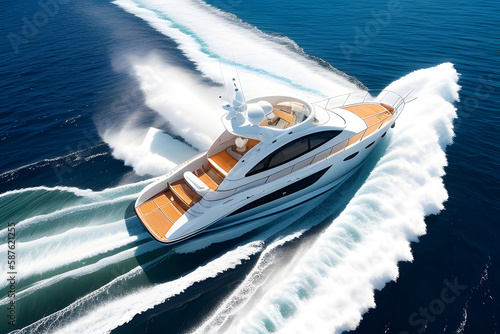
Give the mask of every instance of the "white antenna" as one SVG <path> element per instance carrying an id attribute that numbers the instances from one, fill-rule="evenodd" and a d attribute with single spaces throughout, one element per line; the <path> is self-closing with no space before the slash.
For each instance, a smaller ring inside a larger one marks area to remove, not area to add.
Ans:
<path id="1" fill-rule="evenodd" d="M 221 72 L 221 76 L 222 78 L 223 84 L 226 90 L 227 98 L 228 102 L 231 98 L 231 94 L 228 86 L 226 82 L 225 78 L 220 61 L 218 61 L 219 67 Z"/>
<path id="2" fill-rule="evenodd" d="M 232 102 L 232 107 L 235 108 L 240 108 L 238 109 L 244 108 L 240 111 L 244 111 L 244 110 L 246 103 L 243 93 L 239 88 L 235 81 L 236 81 L 234 77 L 232 80 L 233 82 L 234 90 L 234 94 Z"/>
<path id="3" fill-rule="evenodd" d="M 238 69 L 236 65 L 235 57 L 233 51 L 233 65 L 235 68 L 236 73 L 237 75 L 238 81 L 241 91 L 241 92 L 243 96 L 243 100 L 246 101 L 245 95 L 244 94 L 244 90 L 242 85 L 242 81 L 240 79 Z"/>

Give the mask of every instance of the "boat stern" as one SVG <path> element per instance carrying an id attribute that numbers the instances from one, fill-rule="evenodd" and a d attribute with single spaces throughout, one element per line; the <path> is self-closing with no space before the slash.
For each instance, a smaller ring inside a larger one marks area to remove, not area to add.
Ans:
<path id="1" fill-rule="evenodd" d="M 186 219 L 184 216 L 185 211 L 174 199 L 173 195 L 168 191 L 164 191 L 147 201 L 135 207 L 135 211 L 137 216 L 145 228 L 155 240 L 164 243 L 171 243 L 175 241 L 166 236 L 175 224 L 181 224 Z"/>

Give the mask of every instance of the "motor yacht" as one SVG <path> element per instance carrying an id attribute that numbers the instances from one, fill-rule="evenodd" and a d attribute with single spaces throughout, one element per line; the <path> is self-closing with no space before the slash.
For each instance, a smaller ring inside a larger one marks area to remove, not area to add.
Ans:
<path id="1" fill-rule="evenodd" d="M 382 140 L 404 108 L 406 100 L 392 91 L 381 91 L 375 98 L 369 92 L 363 91 L 335 97 L 312 103 L 297 98 L 285 96 L 268 96 L 246 100 L 234 82 L 232 102 L 222 104 L 222 108 L 227 112 L 222 118 L 225 129 L 207 151 L 192 157 L 144 189 L 136 200 L 135 212 L 147 231 L 158 241 L 164 243 L 175 243 L 212 229 L 233 223 L 277 214 L 337 187 L 355 171 Z"/>

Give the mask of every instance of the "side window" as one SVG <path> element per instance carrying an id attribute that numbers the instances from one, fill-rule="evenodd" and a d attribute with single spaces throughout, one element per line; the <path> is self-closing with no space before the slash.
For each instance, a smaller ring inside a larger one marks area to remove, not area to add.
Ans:
<path id="1" fill-rule="evenodd" d="M 342 131 L 332 130 L 328 131 L 318 132 L 295 140 L 283 146 L 265 158 L 252 168 L 245 176 L 250 176 L 271 168 L 284 164 L 310 151 L 311 151 L 339 135 Z"/>
<path id="2" fill-rule="evenodd" d="M 278 166 L 287 162 L 301 155 L 309 150 L 308 137 L 303 137 L 288 144 L 283 147 L 272 156 L 269 163 L 268 168 L 272 168 Z"/>
<path id="3" fill-rule="evenodd" d="M 357 152 L 356 152 L 352 154 L 345 158 L 344 159 L 343 161 L 347 161 L 354 158 L 354 157 L 358 155 L 359 151 Z"/>
<path id="4" fill-rule="evenodd" d="M 269 161 L 271 156 L 269 156 L 267 157 L 261 161 L 255 166 L 252 169 L 248 174 L 247 172 L 247 176 L 255 174 L 264 170 L 266 167 Z"/>
<path id="5" fill-rule="evenodd" d="M 318 147 L 337 136 L 342 132 L 340 131 L 323 131 L 325 132 L 321 132 L 315 133 L 309 136 L 310 144 L 310 150 L 312 150 Z"/>

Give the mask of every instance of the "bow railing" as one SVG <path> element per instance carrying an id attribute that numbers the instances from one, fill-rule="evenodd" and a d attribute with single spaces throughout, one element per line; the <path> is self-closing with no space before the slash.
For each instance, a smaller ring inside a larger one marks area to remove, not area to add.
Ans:
<path id="1" fill-rule="evenodd" d="M 403 110 L 405 106 L 405 99 L 395 92 L 387 90 L 381 90 L 379 91 L 366 91 L 354 92 L 328 98 L 314 103 L 316 105 L 328 110 L 361 104 L 371 102 L 382 103 L 392 107 L 396 111 L 394 116 L 396 119 Z"/>

